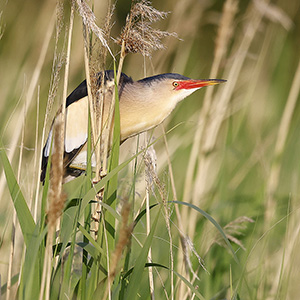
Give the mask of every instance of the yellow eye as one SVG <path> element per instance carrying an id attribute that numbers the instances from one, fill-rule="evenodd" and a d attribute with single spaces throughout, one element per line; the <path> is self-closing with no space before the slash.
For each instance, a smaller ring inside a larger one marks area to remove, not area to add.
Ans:
<path id="1" fill-rule="evenodd" d="M 175 88 L 179 86 L 179 83 L 176 81 L 175 80 L 172 84 Z"/>

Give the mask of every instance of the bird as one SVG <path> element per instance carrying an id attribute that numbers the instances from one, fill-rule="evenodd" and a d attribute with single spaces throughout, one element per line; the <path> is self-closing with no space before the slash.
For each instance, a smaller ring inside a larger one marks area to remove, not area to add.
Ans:
<path id="1" fill-rule="evenodd" d="M 135 81 L 130 77 L 123 73 L 121 73 L 118 86 L 120 119 L 120 144 L 129 138 L 139 134 L 155 127 L 164 121 L 170 114 L 179 102 L 197 90 L 203 87 L 223 83 L 227 80 L 219 79 L 205 79 L 197 80 L 175 73 L 168 73 L 160 74 L 145 78 Z M 87 165 L 86 147 L 88 136 L 88 98 L 87 83 L 85 79 L 66 99 L 66 113 L 65 130 L 64 153 L 64 160 L 65 176 L 69 175 L 73 177 L 77 177 L 86 171 L 81 167 Z M 107 70 L 97 74 L 97 85 L 99 88 L 103 81 L 104 103 L 103 120 L 107 120 L 114 87 L 114 70 Z M 40 179 L 44 184 L 48 160 L 50 153 L 54 124 L 60 113 L 59 111 L 53 121 L 42 153 L 41 173 Z"/>

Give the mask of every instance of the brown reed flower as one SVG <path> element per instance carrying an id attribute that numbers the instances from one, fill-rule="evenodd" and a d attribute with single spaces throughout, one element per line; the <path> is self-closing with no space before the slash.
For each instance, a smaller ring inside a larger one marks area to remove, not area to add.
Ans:
<path id="1" fill-rule="evenodd" d="M 88 5 L 84 0 L 77 0 L 76 2 L 77 6 L 77 10 L 81 17 L 84 24 L 90 32 L 93 32 L 98 38 L 104 47 L 106 47 L 109 52 L 113 57 L 113 55 L 104 36 L 105 36 L 104 32 L 103 31 L 96 23 L 96 17 L 91 9 Z"/>
<path id="2" fill-rule="evenodd" d="M 110 271 L 110 276 L 111 280 L 115 277 L 117 269 L 118 263 L 120 261 L 122 253 L 124 249 L 129 243 L 134 225 L 133 223 L 129 224 L 128 223 L 131 207 L 131 206 L 127 199 L 123 201 L 123 204 L 121 214 L 122 220 L 120 228 L 120 232 L 118 241 L 116 245 L 116 247 L 112 256 L 111 266 Z"/>
<path id="3" fill-rule="evenodd" d="M 151 24 L 158 21 L 163 19 L 167 16 L 168 12 L 163 12 L 156 9 L 151 6 L 151 1 L 143 0 L 138 2 L 133 3 L 130 12 L 127 17 L 126 24 L 123 29 L 120 36 L 116 40 L 116 44 L 122 45 L 123 40 L 125 43 L 125 49 L 126 53 L 140 53 L 145 56 L 151 56 L 152 51 L 163 49 L 165 48 L 161 41 L 165 37 L 172 36 L 177 38 L 177 33 L 171 33 L 157 29 L 152 28 Z"/>
<path id="4" fill-rule="evenodd" d="M 62 142 L 61 140 L 60 133 L 62 124 L 59 118 L 55 123 L 54 129 L 53 150 L 51 165 L 51 171 L 50 184 L 48 210 L 47 215 L 47 219 L 49 226 L 54 226 L 59 218 L 63 210 L 66 198 L 66 194 L 62 190 L 62 181 L 64 169 L 61 159 L 62 156 L 59 150 Z"/>

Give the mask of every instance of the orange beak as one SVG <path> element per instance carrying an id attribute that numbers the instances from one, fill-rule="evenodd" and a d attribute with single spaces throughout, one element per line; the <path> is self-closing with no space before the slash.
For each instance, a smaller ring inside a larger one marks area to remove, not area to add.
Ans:
<path id="1" fill-rule="evenodd" d="M 203 87 L 211 85 L 214 85 L 226 82 L 226 80 L 218 79 L 210 79 L 200 80 L 196 80 L 190 79 L 192 80 L 188 80 L 180 81 L 178 87 L 176 88 L 177 90 L 186 89 L 194 89 Z"/>

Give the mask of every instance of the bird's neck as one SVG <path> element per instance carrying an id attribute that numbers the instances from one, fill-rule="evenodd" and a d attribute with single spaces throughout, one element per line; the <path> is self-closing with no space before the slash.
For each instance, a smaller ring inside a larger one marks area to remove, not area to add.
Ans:
<path id="1" fill-rule="evenodd" d="M 133 136 L 138 132 L 142 132 L 150 129 L 161 123 L 172 111 L 178 102 L 167 98 L 165 94 L 160 94 L 158 100 L 158 96 L 155 90 L 153 90 L 152 86 L 139 86 L 140 84 L 138 82 L 127 86 L 122 92 L 120 103 L 121 132 L 121 140 L 124 140 L 129 137 Z"/>

